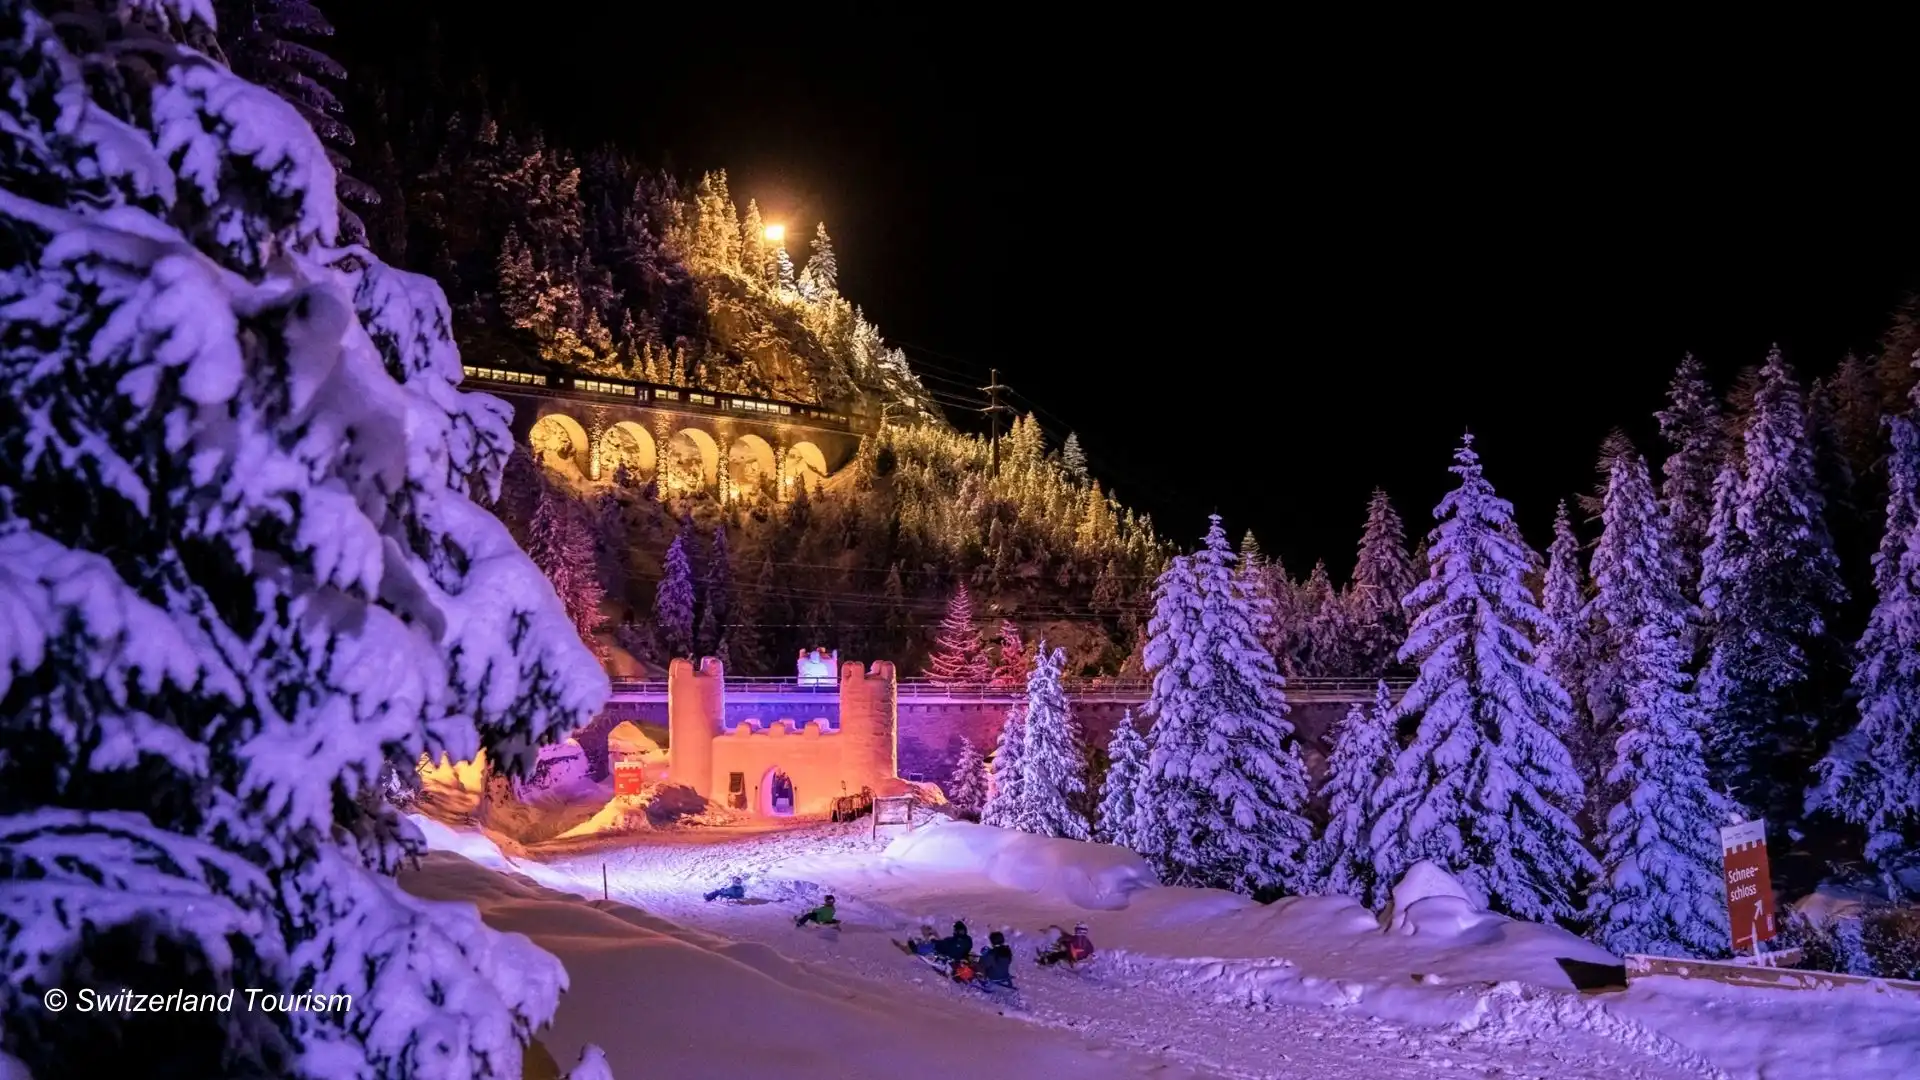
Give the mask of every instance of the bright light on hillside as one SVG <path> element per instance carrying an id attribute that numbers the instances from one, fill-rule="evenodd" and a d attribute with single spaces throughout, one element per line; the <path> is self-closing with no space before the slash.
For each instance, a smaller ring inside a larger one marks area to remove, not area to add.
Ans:
<path id="1" fill-rule="evenodd" d="M 767 241 L 778 244 L 782 242 L 784 238 L 784 226 L 777 224 L 765 226 L 764 236 Z"/>

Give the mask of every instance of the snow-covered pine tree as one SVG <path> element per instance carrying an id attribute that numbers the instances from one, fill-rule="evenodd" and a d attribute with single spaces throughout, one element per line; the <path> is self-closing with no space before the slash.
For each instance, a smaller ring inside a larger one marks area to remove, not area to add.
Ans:
<path id="1" fill-rule="evenodd" d="M 1349 609 L 1353 620 L 1354 656 L 1353 667 L 1363 674 L 1378 674 L 1387 670 L 1394 662 L 1406 634 L 1406 616 L 1402 601 L 1419 581 L 1408 553 L 1403 523 L 1385 491 L 1376 487 L 1371 494 L 1350 593 Z"/>
<path id="2" fill-rule="evenodd" d="M 604 592 L 597 575 L 598 560 L 593 537 L 582 518 L 581 508 L 544 478 L 538 488 L 534 512 L 528 526 L 527 554 L 543 572 L 561 600 L 582 641 L 594 648 L 594 633 L 600 622 Z"/>
<path id="3" fill-rule="evenodd" d="M 743 273 L 753 280 L 760 281 L 761 270 L 766 264 L 768 253 L 765 224 L 756 201 L 750 198 L 745 213 L 740 229 L 740 262 Z"/>
<path id="4" fill-rule="evenodd" d="M 991 681 L 992 669 L 978 630 L 974 623 L 972 600 L 965 581 L 957 584 L 939 628 L 926 676 L 937 685 L 984 683 Z"/>
<path id="5" fill-rule="evenodd" d="M 1608 805 L 1601 835 L 1602 875 L 1590 894 L 1588 912 L 1595 940 L 1615 953 L 1708 956 L 1724 953 L 1729 939 L 1718 829 L 1730 821 L 1730 804 L 1709 785 L 1700 735 L 1705 723 L 1684 670 L 1691 655 L 1689 605 L 1678 584 L 1661 514 L 1645 462 L 1635 454 L 1616 457 L 1603 508 L 1603 529 L 1594 557 L 1595 595 L 1588 608 L 1603 639 L 1610 678 L 1624 690 L 1614 759 L 1592 801 Z"/>
<path id="6" fill-rule="evenodd" d="M 824 223 L 819 221 L 816 226 L 816 232 L 810 243 L 812 253 L 801 273 L 799 284 L 802 295 L 814 302 L 820 302 L 837 296 L 837 282 L 838 278 L 837 259 Z"/>
<path id="7" fill-rule="evenodd" d="M 1563 499 L 1558 507 L 1542 585 L 1542 624 L 1536 645 L 1535 662 L 1568 693 L 1571 708 L 1565 716 L 1565 727 L 1555 731 L 1573 758 L 1587 796 L 1581 810 L 1583 823 L 1594 824 L 1606 805 L 1597 798 L 1597 786 L 1612 766 L 1612 740 L 1597 724 L 1589 702 L 1589 689 L 1595 685 L 1593 670 L 1596 658 L 1592 616 L 1588 609 L 1587 571 L 1581 566 L 1581 546 L 1573 527 L 1568 503 Z"/>
<path id="8" fill-rule="evenodd" d="M 1090 479 L 1087 460 L 1076 433 L 1070 431 L 1066 437 L 1061 450 L 1061 464 L 1069 476 L 1079 482 L 1083 483 Z"/>
<path id="9" fill-rule="evenodd" d="M 1339 677 L 1351 674 L 1354 666 L 1354 649 L 1353 620 L 1345 598 L 1333 587 L 1324 559 L 1316 563 L 1299 593 L 1295 609 L 1296 617 L 1302 619 L 1304 637 L 1301 669 L 1305 674 L 1323 677 Z"/>
<path id="10" fill-rule="evenodd" d="M 1375 818 L 1373 795 L 1383 773 L 1391 768 L 1397 751 L 1394 705 L 1385 681 L 1379 681 L 1371 709 L 1357 702 L 1330 733 L 1331 743 L 1327 779 L 1323 792 L 1328 804 L 1328 822 L 1320 838 L 1315 841 L 1310 859 L 1321 892 L 1350 897 L 1373 909 L 1385 902 L 1388 883 L 1377 880 L 1371 834 Z"/>
<path id="11" fill-rule="evenodd" d="M 1512 509 L 1485 478 L 1470 435 L 1464 438 L 1451 469 L 1461 482 L 1436 508 L 1428 578 L 1407 598 L 1413 624 L 1399 660 L 1420 670 L 1398 706 L 1399 715 L 1417 719 L 1417 731 L 1375 793 L 1378 818 L 1372 834 L 1378 877 L 1391 882 L 1416 861 L 1432 860 L 1507 913 L 1537 921 L 1572 916 L 1571 894 L 1582 877 L 1598 870 L 1571 815 L 1584 795 L 1572 758 L 1554 732 L 1565 729 L 1571 702 L 1554 677 L 1534 665 L 1531 634 L 1541 632 L 1544 619 L 1524 581 L 1534 556 L 1513 538 Z"/>
<path id="12" fill-rule="evenodd" d="M 1892 448 L 1887 462 L 1888 490 L 1885 530 L 1873 563 L 1877 600 L 1858 646 L 1853 678 L 1860 723 L 1836 742 L 1818 767 L 1819 779 L 1806 796 L 1809 811 L 1827 811 L 1867 829 L 1866 856 L 1880 870 L 1891 900 L 1905 892 L 1898 873 L 1920 863 L 1920 433 L 1909 418 L 1893 417 L 1888 419 Z"/>
<path id="13" fill-rule="evenodd" d="M 504 403 L 457 390 L 462 377 L 447 301 L 431 280 L 395 270 L 362 248 L 340 246 L 334 175 L 321 143 L 289 104 L 166 36 L 205 33 L 206 4 L 153 0 L 135 11 L 61 6 L 58 27 L 34 5 L 0 1 L 0 208 L 9 251 L 0 274 L 0 602 L 0 860 L 15 888 L 0 890 L 0 1023 L 11 1071 L 44 1076 L 140 1071 L 185 1076 L 519 1076 L 522 1045 L 552 1016 L 567 975 L 523 937 L 489 930 L 470 906 L 415 899 L 393 877 L 424 842 L 376 793 L 383 771 L 442 754 L 524 772 L 537 744 L 562 737 L 601 708 L 608 685 L 545 578 L 477 499 L 492 500 L 513 444 Z M 126 987 L 352 995 L 352 1011 L 182 1012 L 159 1025 L 112 1013 L 44 1009 L 42 991 L 106 978 Z"/>
<path id="14" fill-rule="evenodd" d="M 1700 681 L 1701 698 L 1713 721 L 1707 750 L 1717 783 L 1738 801 L 1783 827 L 1799 817 L 1803 781 L 1824 749 L 1822 727 L 1841 657 L 1830 630 L 1832 614 L 1845 597 L 1815 478 L 1799 387 L 1776 347 L 1763 368 L 1745 432 L 1738 490 L 1715 494 L 1731 500 L 1731 532 L 1715 521 L 1703 572 L 1703 598 L 1711 617 L 1708 659 Z"/>
<path id="15" fill-rule="evenodd" d="M 1085 763 L 1081 754 L 1079 732 L 1060 681 L 1067 657 L 1063 648 L 1048 649 L 1044 640 L 1039 643 L 1028 680 L 1023 742 L 1020 758 L 1021 779 L 1018 799 L 1013 808 L 1011 826 L 1021 831 L 1045 836 L 1083 840 L 1090 838 L 1086 820 L 1073 806 L 1070 797 L 1085 792 Z"/>
<path id="16" fill-rule="evenodd" d="M 1102 842 L 1135 849 L 1136 797 L 1146 760 L 1146 746 L 1136 729 L 1132 711 L 1128 709 L 1115 727 L 1107 748 L 1108 768 L 1102 788 L 1095 835 Z"/>
<path id="17" fill-rule="evenodd" d="M 969 739 L 962 737 L 957 756 L 945 788 L 945 794 L 949 804 L 964 815 L 978 818 L 986 800 L 988 784 L 986 762 L 980 749 Z"/>
<path id="18" fill-rule="evenodd" d="M 1152 747 L 1139 798 L 1138 837 L 1169 883 L 1229 887 L 1248 892 L 1276 887 L 1298 892 L 1309 882 L 1303 860 L 1313 832 L 1303 813 L 1308 797 L 1307 773 L 1288 716 L 1283 680 L 1261 640 L 1271 613 L 1235 571 L 1236 557 L 1215 514 L 1199 551 L 1176 559 L 1157 581 L 1145 660 L 1153 682 L 1146 712 L 1152 719 Z"/>
<path id="19" fill-rule="evenodd" d="M 683 533 L 676 536 L 669 546 L 663 561 L 662 578 L 656 589 L 654 606 L 656 628 L 666 658 L 691 656 L 695 638 L 693 573 L 686 547 L 686 537 Z"/>
<path id="20" fill-rule="evenodd" d="M 1026 687 L 1032 663 L 1018 625 L 1010 620 L 1003 620 L 1000 627 L 995 664 L 990 685 L 1001 688 Z"/>
<path id="21" fill-rule="evenodd" d="M 990 788 L 979 819 L 982 824 L 1006 828 L 1014 827 L 1016 813 L 1022 799 L 1021 785 L 1023 780 L 1021 761 L 1024 739 L 1024 705 L 1016 705 L 1009 708 L 998 736 L 988 775 Z"/>

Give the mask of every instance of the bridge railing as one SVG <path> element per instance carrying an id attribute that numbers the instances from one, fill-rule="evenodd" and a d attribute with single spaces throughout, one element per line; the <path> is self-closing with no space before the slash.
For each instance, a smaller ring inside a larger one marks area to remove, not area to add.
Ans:
<path id="1" fill-rule="evenodd" d="M 944 683 L 921 677 L 898 679 L 896 692 L 902 697 L 930 697 L 1002 699 L 1023 696 L 1025 687 L 975 683 Z M 805 694 L 838 695 L 838 681 L 793 677 L 725 677 L 723 682 L 728 693 L 751 694 Z M 1062 688 L 1069 696 L 1088 696 L 1101 694 L 1146 696 L 1152 686 L 1149 680 L 1141 679 L 1062 679 Z M 1287 690 L 1299 693 L 1367 694 L 1373 691 L 1378 680 L 1369 678 L 1298 677 L 1287 680 Z M 609 679 L 615 694 L 665 697 L 666 680 L 617 677 Z M 1408 678 L 1385 679 L 1391 693 L 1402 693 L 1412 682 Z"/>

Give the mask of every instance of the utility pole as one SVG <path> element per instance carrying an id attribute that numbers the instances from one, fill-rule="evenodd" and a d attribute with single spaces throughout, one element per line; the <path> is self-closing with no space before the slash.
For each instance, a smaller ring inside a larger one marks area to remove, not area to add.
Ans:
<path id="1" fill-rule="evenodd" d="M 1011 389 L 998 383 L 997 367 L 990 370 L 990 385 L 979 389 L 989 394 L 989 405 L 981 410 L 990 416 L 991 434 L 990 442 L 991 450 L 990 476 L 997 477 L 999 472 L 999 453 L 998 449 L 999 429 L 998 417 L 1003 412 L 1011 413 L 1013 410 L 999 401 L 999 392 Z"/>

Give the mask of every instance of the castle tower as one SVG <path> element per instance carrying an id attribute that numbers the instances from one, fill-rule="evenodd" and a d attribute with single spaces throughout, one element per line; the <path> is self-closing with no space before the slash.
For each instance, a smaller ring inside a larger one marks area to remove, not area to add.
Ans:
<path id="1" fill-rule="evenodd" d="M 723 726 L 725 697 L 723 665 L 717 658 L 702 658 L 698 672 L 689 660 L 679 657 L 670 662 L 668 677 L 668 777 L 671 783 L 690 787 L 702 797 L 711 798 L 713 785 L 713 742 Z"/>
<path id="2" fill-rule="evenodd" d="M 874 785 L 897 776 L 897 692 L 894 667 L 891 662 L 877 661 L 867 671 L 858 663 L 845 663 L 841 669 L 840 692 L 840 738 L 846 741 L 842 754 L 843 767 L 851 783 Z"/>

